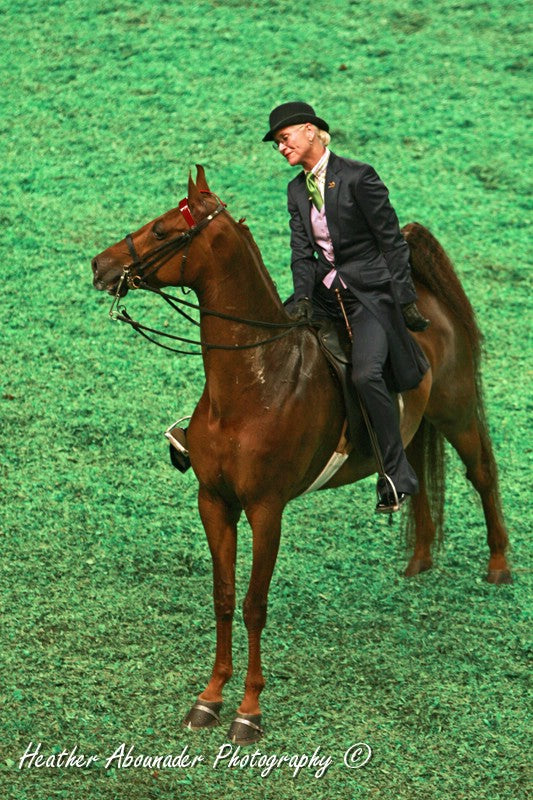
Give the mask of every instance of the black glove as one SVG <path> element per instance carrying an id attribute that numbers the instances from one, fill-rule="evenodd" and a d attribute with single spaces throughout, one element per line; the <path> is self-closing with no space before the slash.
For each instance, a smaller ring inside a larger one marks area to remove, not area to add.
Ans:
<path id="1" fill-rule="evenodd" d="M 289 314 L 290 319 L 294 321 L 305 321 L 310 323 L 312 321 L 313 313 L 313 307 L 311 302 L 308 298 L 304 298 L 297 301 L 293 309 Z"/>
<path id="2" fill-rule="evenodd" d="M 404 320 L 408 329 L 415 332 L 420 332 L 426 330 L 430 324 L 431 321 L 422 316 L 415 303 L 416 302 L 413 302 L 402 305 L 402 312 Z"/>

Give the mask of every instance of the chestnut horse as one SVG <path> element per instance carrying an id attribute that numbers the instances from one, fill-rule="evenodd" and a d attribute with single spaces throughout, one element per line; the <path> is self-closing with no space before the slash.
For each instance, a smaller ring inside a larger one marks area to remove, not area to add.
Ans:
<path id="1" fill-rule="evenodd" d="M 283 509 L 289 501 L 305 492 L 320 474 L 339 442 L 345 417 L 342 394 L 317 341 L 316 331 L 308 324 L 292 325 L 247 226 L 233 219 L 207 185 L 203 168 L 198 166 L 196 182 L 189 176 L 188 199 L 97 256 L 92 262 L 95 287 L 120 297 L 130 288 L 191 287 L 198 298 L 205 388 L 188 426 L 187 439 L 191 463 L 199 483 L 198 502 L 212 557 L 217 640 L 215 662 L 210 680 L 184 721 L 193 730 L 218 724 L 224 686 L 232 674 L 232 622 L 235 606 L 235 575 L 237 524 L 243 509 L 253 531 L 253 564 L 243 610 L 250 645 L 244 695 L 228 736 L 243 745 L 257 741 L 262 735 L 259 696 L 265 684 L 261 666 L 260 640 L 267 614 L 267 597 L 278 550 Z M 432 567 L 430 547 L 442 522 L 443 478 L 443 436 L 453 445 L 466 467 L 466 474 L 481 497 L 486 522 L 490 552 L 488 581 L 498 584 L 512 581 L 505 554 L 508 542 L 500 508 L 496 467 L 485 421 L 479 375 L 480 336 L 471 306 L 444 251 L 427 229 L 414 222 L 403 229 L 409 245 L 420 310 L 432 322 L 429 330 L 415 335 L 431 366 L 419 386 L 403 395 L 402 435 L 410 461 L 419 476 L 420 492 L 410 500 L 414 534 L 414 551 L 404 574 L 413 576 Z M 349 457 L 323 488 L 352 483 L 377 471 L 363 426 Z"/>

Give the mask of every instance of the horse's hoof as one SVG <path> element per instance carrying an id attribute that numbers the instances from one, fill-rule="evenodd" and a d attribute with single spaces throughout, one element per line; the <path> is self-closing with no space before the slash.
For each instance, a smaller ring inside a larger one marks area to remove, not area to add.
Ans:
<path id="1" fill-rule="evenodd" d="M 487 581 L 492 584 L 497 585 L 513 584 L 513 579 L 511 573 L 509 569 L 497 569 L 493 570 L 489 570 L 487 576 Z"/>
<path id="2" fill-rule="evenodd" d="M 253 715 L 243 714 L 239 714 L 234 720 L 229 730 L 228 737 L 233 744 L 244 745 L 253 744 L 257 742 L 262 738 L 264 731 L 260 726 L 261 720 L 261 714 Z"/>
<path id="3" fill-rule="evenodd" d="M 404 577 L 413 577 L 432 568 L 432 560 L 428 558 L 424 559 L 420 559 L 412 558 L 409 563 L 404 573 Z"/>
<path id="4" fill-rule="evenodd" d="M 222 706 L 222 701 L 216 702 L 202 700 L 198 700 L 192 707 L 186 716 L 183 721 L 184 726 L 192 730 L 196 730 L 218 726 L 221 722 L 219 714 Z"/>

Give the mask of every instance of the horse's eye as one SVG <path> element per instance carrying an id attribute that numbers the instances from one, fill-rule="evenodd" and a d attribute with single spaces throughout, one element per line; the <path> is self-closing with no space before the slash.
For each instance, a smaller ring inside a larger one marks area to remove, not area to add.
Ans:
<path id="1" fill-rule="evenodd" d="M 161 240 L 165 238 L 166 234 L 166 233 L 162 228 L 162 227 L 156 225 L 152 230 L 153 235 L 156 239 Z"/>

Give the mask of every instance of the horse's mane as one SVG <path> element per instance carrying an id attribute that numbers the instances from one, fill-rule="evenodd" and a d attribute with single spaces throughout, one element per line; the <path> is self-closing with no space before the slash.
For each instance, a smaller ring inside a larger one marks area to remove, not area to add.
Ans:
<path id="1" fill-rule="evenodd" d="M 238 220 L 237 224 L 243 236 L 247 239 L 248 243 L 254 252 L 258 261 L 260 262 L 262 266 L 266 268 L 264 264 L 260 250 L 249 228 L 245 223 L 245 217 Z"/>
<path id="2" fill-rule="evenodd" d="M 269 272 L 264 263 L 261 252 L 249 228 L 245 223 L 245 218 L 241 218 L 236 222 L 232 220 L 238 228 L 238 230 L 242 237 L 251 250 L 257 263 L 266 279 L 270 285 L 276 297 L 278 298 L 280 305 L 282 305 L 282 302 L 274 282 Z"/>

